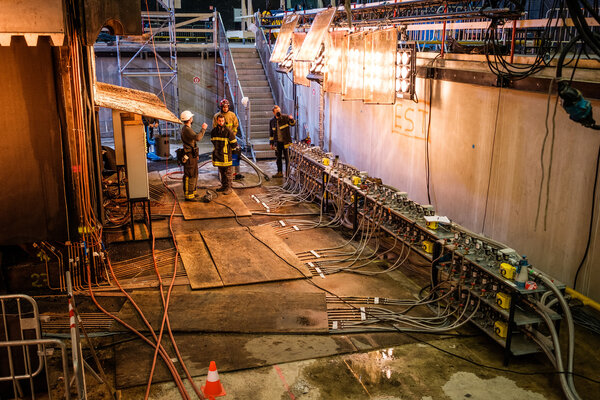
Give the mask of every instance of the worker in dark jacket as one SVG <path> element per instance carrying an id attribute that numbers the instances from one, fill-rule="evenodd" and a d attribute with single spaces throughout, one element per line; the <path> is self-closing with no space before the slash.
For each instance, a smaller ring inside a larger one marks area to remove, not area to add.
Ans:
<path id="1" fill-rule="evenodd" d="M 213 165 L 218 167 L 220 176 L 221 186 L 217 191 L 227 195 L 232 192 L 232 153 L 237 147 L 237 141 L 236 136 L 230 129 L 225 126 L 225 117 L 222 115 L 217 115 L 217 125 L 211 132 L 211 140 L 214 147 L 212 154 L 212 159 Z"/>
<path id="2" fill-rule="evenodd" d="M 286 170 L 286 175 L 287 175 L 289 159 L 288 153 L 288 149 L 292 141 L 290 131 L 290 126 L 294 126 L 296 123 L 292 115 L 283 115 L 279 106 L 275 105 L 273 108 L 274 117 L 270 121 L 270 141 L 271 149 L 276 151 L 277 163 L 277 174 L 272 177 L 275 178 L 279 178 L 283 177 L 282 170 L 282 157 L 285 158 Z"/>
<path id="3" fill-rule="evenodd" d="M 233 132 L 237 136 L 239 125 L 239 120 L 235 113 L 230 110 L 230 104 L 227 99 L 223 99 L 220 103 L 220 111 L 213 115 L 213 128 L 217 127 L 217 118 L 219 115 L 223 115 L 225 119 L 225 126 Z M 240 173 L 240 169 L 239 164 L 233 168 L 234 172 L 234 179 L 237 180 L 243 179 L 245 177 Z"/>
<path id="4" fill-rule="evenodd" d="M 183 187 L 184 195 L 186 201 L 198 201 L 196 190 L 198 175 L 198 166 L 199 150 L 196 142 L 202 139 L 208 126 L 206 123 L 203 122 L 202 129 L 199 133 L 195 133 L 191 126 L 193 122 L 193 114 L 189 111 L 186 110 L 181 113 L 180 118 L 184 125 L 181 132 L 181 138 L 183 143 L 184 155 L 183 163 L 184 169 Z"/>

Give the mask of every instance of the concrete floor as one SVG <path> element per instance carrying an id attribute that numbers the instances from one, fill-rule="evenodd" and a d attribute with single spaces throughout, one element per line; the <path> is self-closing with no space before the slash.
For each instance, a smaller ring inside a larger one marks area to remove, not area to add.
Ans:
<path id="1" fill-rule="evenodd" d="M 446 352 L 489 366 L 502 369 L 502 348 L 475 328 L 467 326 L 460 329 L 462 336 L 410 335 L 396 333 L 341 335 L 280 335 L 275 339 L 263 334 L 246 334 L 244 348 L 231 347 L 228 351 L 249 353 L 249 358 L 259 360 L 254 368 L 245 366 L 240 370 L 234 366 L 219 367 L 219 359 L 224 355 L 214 354 L 211 358 L 217 362 L 221 381 L 229 399 L 463 399 L 563 399 L 557 376 L 553 374 L 528 375 L 532 372 L 553 371 L 550 363 L 541 355 L 514 359 L 508 368 L 518 373 L 483 368 L 450 355 Z M 411 299 L 428 281 L 428 269 L 421 258 L 410 258 L 411 265 L 384 276 L 368 277 L 346 274 L 338 274 L 314 279 L 319 285 L 340 295 L 384 296 Z M 575 371 L 598 380 L 597 367 L 600 363 L 600 338 L 578 327 Z M 321 247 L 327 236 L 334 236 L 325 229 L 288 234 L 283 239 L 295 251 Z M 204 229 L 237 226 L 232 218 L 185 221 L 179 217 L 174 222 L 175 232 L 192 232 Z M 239 290 L 292 291 L 307 284 L 301 281 L 241 286 Z M 168 381 L 153 384 L 150 399 L 175 399 L 181 398 L 174 384 Z M 147 244 L 115 245 L 117 257 L 128 258 L 149 252 Z M 599 385 L 575 377 L 578 391 L 585 400 L 595 398 Z M 100 353 L 110 378 L 114 378 L 118 363 L 111 347 Z M 91 398 L 108 398 L 104 388 L 88 376 L 88 390 Z M 122 389 L 122 399 L 143 399 L 145 385 Z M 249 195 L 263 189 L 237 190 L 238 195 L 252 209 L 256 209 Z M 329 351 L 325 341 L 331 338 L 336 342 L 346 341 L 351 344 L 342 350 Z M 210 167 L 200 171 L 200 182 L 216 182 Z M 267 216 L 254 216 L 243 220 L 247 224 L 259 224 L 276 218 Z M 122 306 L 121 298 L 105 298 L 104 304 L 116 311 Z M 261 161 L 260 165 L 270 174 L 274 172 L 274 161 Z M 155 230 L 167 234 L 166 221 L 156 221 Z M 205 382 L 204 371 L 193 376 L 199 387 Z M 248 182 L 255 182 L 256 178 L 248 168 L 243 167 Z M 200 343 L 207 338 L 203 332 L 191 335 Z M 132 351 L 126 357 L 134 357 L 139 342 L 132 342 Z M 183 358 L 192 364 L 197 357 L 190 354 Z M 174 290 L 185 292 L 191 289 L 182 286 Z M 139 365 L 143 380 L 146 365 Z M 167 247 L 171 240 L 157 241 Z M 81 299 L 80 308 L 86 308 L 85 299 Z M 280 184 L 282 180 L 273 180 L 268 184 Z M 103 339 L 103 343 L 109 343 L 114 339 Z"/>

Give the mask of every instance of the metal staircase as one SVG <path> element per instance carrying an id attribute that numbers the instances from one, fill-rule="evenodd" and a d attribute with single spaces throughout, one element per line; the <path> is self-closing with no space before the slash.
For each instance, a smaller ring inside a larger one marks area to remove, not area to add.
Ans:
<path id="1" fill-rule="evenodd" d="M 257 51 L 254 47 L 245 46 L 243 47 L 235 47 L 231 46 L 230 49 L 238 75 L 238 79 L 243 91 L 244 95 L 250 99 L 251 108 L 250 113 L 250 141 L 255 159 L 274 158 L 276 153 L 270 149 L 269 140 L 269 120 L 273 117 L 272 110 L 275 103 L 265 72 Z"/>

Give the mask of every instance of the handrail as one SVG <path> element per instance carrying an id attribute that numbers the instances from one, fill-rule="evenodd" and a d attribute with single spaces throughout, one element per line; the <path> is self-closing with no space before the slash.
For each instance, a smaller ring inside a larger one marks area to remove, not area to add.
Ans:
<path id="1" fill-rule="evenodd" d="M 284 110 L 294 109 L 294 100 L 292 99 L 286 98 L 284 89 L 280 79 L 281 74 L 277 72 L 275 64 L 270 62 L 271 48 L 265 35 L 264 31 L 261 26 L 261 17 L 258 11 L 255 15 L 255 23 L 258 28 L 255 37 L 256 47 L 269 85 L 276 104 L 277 104 Z"/>
<path id="2" fill-rule="evenodd" d="M 234 105 L 234 110 L 240 121 L 239 128 L 242 137 L 242 141 L 247 149 L 250 145 L 251 128 L 250 119 L 250 101 L 248 98 L 245 106 L 242 101 L 245 97 L 243 92 L 230 48 L 228 39 L 224 27 L 220 13 L 218 13 L 218 23 L 217 31 L 218 49 L 224 71 L 224 80 L 229 88 L 229 94 Z"/>

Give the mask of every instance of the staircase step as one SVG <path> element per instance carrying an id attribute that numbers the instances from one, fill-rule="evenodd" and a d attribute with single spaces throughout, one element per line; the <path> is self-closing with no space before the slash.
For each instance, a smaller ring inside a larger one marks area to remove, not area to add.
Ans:
<path id="1" fill-rule="evenodd" d="M 270 107 L 266 110 L 257 110 L 253 107 L 250 114 L 252 119 L 254 120 L 255 119 L 266 118 L 269 120 L 273 117 L 272 108 L 273 107 Z"/>
<path id="2" fill-rule="evenodd" d="M 242 47 L 237 47 L 231 46 L 230 49 L 232 53 L 256 53 L 257 51 L 255 47 L 254 46 Z"/>
<path id="3" fill-rule="evenodd" d="M 256 87 L 257 88 L 269 88 L 269 83 L 265 80 L 252 80 L 246 81 L 240 80 L 241 85 L 243 89 Z"/>
<path id="4" fill-rule="evenodd" d="M 263 119 L 256 118 L 252 118 L 251 116 L 251 126 L 254 127 L 258 127 L 262 126 L 267 127 L 269 126 L 270 118 L 261 118 Z"/>
<path id="5" fill-rule="evenodd" d="M 256 159 L 269 159 L 276 158 L 275 151 L 273 150 L 255 150 L 254 152 Z"/>
<path id="6" fill-rule="evenodd" d="M 257 53 L 253 54 L 247 53 L 237 54 L 233 53 L 233 57 L 235 62 L 237 63 L 238 62 L 250 60 L 255 60 L 260 62 L 260 58 Z"/>
<path id="7" fill-rule="evenodd" d="M 264 70 L 262 64 L 258 65 L 246 66 L 245 68 L 241 68 L 236 65 L 236 71 L 237 69 L 238 76 L 245 76 L 249 75 L 251 76 L 255 76 L 258 74 L 264 76 L 265 76 L 264 71 Z"/>
<path id="8" fill-rule="evenodd" d="M 254 150 L 257 151 L 270 151 L 271 149 L 270 145 L 269 143 L 261 144 L 257 143 L 253 143 L 252 145 Z"/>
<path id="9" fill-rule="evenodd" d="M 274 103 L 268 104 L 258 104 L 251 101 L 251 115 L 255 112 L 264 113 L 262 112 L 268 113 L 268 115 L 272 117 L 272 109 L 274 105 Z"/>
<path id="10" fill-rule="evenodd" d="M 251 99 L 253 94 L 261 94 L 266 93 L 270 95 L 271 95 L 270 87 L 266 86 L 268 87 L 253 87 L 243 88 L 244 94 L 247 95 L 251 95 L 249 96 Z"/>
<path id="11" fill-rule="evenodd" d="M 269 122 L 268 120 L 263 123 L 257 122 L 259 121 L 252 120 L 251 123 L 251 128 L 252 132 L 259 132 L 261 131 L 268 132 L 269 126 Z"/>
<path id="12" fill-rule="evenodd" d="M 251 132 L 251 139 L 259 139 L 270 140 L 270 135 L 266 132 L 255 132 L 253 129 Z"/>
<path id="13" fill-rule="evenodd" d="M 241 69 L 245 67 L 252 66 L 261 66 L 262 68 L 262 64 L 259 59 L 249 58 L 240 58 L 236 60 L 234 60 L 236 67 L 236 69 Z"/>
<path id="14" fill-rule="evenodd" d="M 272 96 L 258 96 L 257 94 L 249 96 L 252 109 L 258 109 L 255 107 L 260 106 L 269 106 L 269 110 L 272 110 L 274 103 Z"/>

